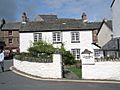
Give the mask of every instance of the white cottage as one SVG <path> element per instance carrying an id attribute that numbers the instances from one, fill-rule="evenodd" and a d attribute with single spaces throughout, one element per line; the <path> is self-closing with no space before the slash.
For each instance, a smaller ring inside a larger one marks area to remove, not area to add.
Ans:
<path id="1" fill-rule="evenodd" d="M 94 49 L 98 49 L 97 45 L 96 47 L 93 41 L 93 35 L 95 39 L 95 37 L 94 30 L 98 30 L 99 26 L 100 28 L 100 23 L 96 22 L 97 23 L 90 22 L 92 23 L 85 22 L 84 23 L 82 19 L 62 19 L 54 18 L 51 20 L 50 18 L 53 16 L 49 15 L 43 15 L 45 19 L 41 19 L 33 22 L 28 22 L 24 24 L 22 24 L 19 33 L 20 31 L 20 52 L 27 52 L 27 49 L 32 46 L 32 44 L 34 41 L 43 40 L 49 43 L 53 44 L 54 47 L 60 47 L 63 42 L 64 45 L 66 50 L 69 50 L 75 56 L 76 60 L 80 60 L 81 58 L 81 53 L 86 49 L 87 49 L 94 53 Z"/>

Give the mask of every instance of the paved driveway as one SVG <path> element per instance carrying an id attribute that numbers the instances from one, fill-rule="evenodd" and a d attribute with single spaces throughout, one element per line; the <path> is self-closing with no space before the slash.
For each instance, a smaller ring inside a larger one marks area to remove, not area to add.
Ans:
<path id="1" fill-rule="evenodd" d="M 102 84 L 98 83 L 82 83 L 68 82 L 64 82 L 50 81 L 46 81 L 34 80 L 18 75 L 9 70 L 9 66 L 13 65 L 12 64 L 12 61 L 6 61 L 5 64 L 6 71 L 2 73 L 1 71 L 0 74 L 0 90 L 120 90 L 120 84 L 108 84 L 100 83 Z"/>

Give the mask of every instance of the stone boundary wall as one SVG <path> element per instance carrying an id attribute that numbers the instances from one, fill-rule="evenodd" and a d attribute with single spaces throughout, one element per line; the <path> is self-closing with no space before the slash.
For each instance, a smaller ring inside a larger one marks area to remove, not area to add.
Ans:
<path id="1" fill-rule="evenodd" d="M 82 78 L 85 79 L 100 79 L 115 80 L 120 80 L 120 62 L 115 62 L 108 61 L 104 62 L 96 62 L 93 64 L 83 64 L 82 67 Z"/>
<path id="2" fill-rule="evenodd" d="M 14 59 L 13 62 L 13 64 L 14 68 L 15 68 L 20 71 L 24 72 L 28 74 L 35 75 L 33 76 L 38 76 L 44 78 L 62 78 L 62 59 L 60 54 L 53 54 L 53 63 L 40 63 L 34 62 L 22 61 Z"/>

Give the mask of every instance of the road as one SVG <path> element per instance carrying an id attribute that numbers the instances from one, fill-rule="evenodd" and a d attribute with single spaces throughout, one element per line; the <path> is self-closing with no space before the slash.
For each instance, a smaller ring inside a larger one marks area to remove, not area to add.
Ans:
<path id="1" fill-rule="evenodd" d="M 0 71 L 0 90 L 120 90 L 120 84 L 113 84 L 97 83 L 81 83 L 69 82 L 65 82 L 51 81 L 47 81 L 35 80 L 24 77 L 16 74 L 9 70 L 9 68 L 12 64 L 12 60 L 6 60 L 5 63 L 5 70 L 7 71 L 3 72 Z"/>

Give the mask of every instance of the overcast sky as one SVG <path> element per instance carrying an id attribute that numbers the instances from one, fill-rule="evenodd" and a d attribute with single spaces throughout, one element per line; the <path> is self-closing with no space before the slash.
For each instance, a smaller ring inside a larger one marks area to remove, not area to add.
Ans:
<path id="1" fill-rule="evenodd" d="M 21 16 L 24 11 L 25 13 L 26 11 L 27 15 L 31 21 L 34 20 L 35 17 L 40 14 L 54 14 L 58 15 L 59 18 L 81 18 L 81 15 L 84 11 L 87 14 L 89 22 L 90 21 L 100 21 L 105 18 L 107 19 L 111 19 L 111 10 L 110 6 L 112 2 L 112 0 L 0 0 L 0 18 L 4 18 L 9 21 L 19 21 L 21 20 Z"/>

